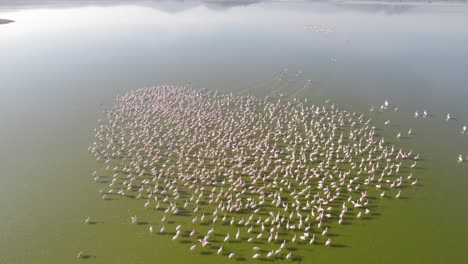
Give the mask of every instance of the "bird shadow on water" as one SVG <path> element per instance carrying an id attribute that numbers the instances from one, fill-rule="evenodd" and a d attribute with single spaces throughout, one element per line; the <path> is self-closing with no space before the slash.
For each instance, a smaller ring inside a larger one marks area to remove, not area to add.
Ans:
<path id="1" fill-rule="evenodd" d="M 348 246 L 344 244 L 332 244 L 331 247 L 334 248 L 347 248 Z"/>
<path id="2" fill-rule="evenodd" d="M 178 216 L 180 216 L 187 217 L 192 216 L 190 212 L 188 211 L 179 211 Z"/>
<path id="3" fill-rule="evenodd" d="M 104 224 L 104 221 L 91 221 L 87 223 L 91 225 Z"/>
<path id="4" fill-rule="evenodd" d="M 257 260 L 264 262 L 273 262 L 274 260 L 274 259 L 260 258 Z"/>
<path id="5" fill-rule="evenodd" d="M 97 257 L 94 255 L 88 254 L 84 254 L 86 255 L 82 255 L 80 258 L 85 260 L 94 259 Z"/>
<path id="6" fill-rule="evenodd" d="M 111 182 L 112 181 L 106 180 L 100 180 L 96 182 L 102 184 L 107 184 Z"/>
<path id="7" fill-rule="evenodd" d="M 135 224 L 140 225 L 147 225 L 150 223 L 146 221 L 139 221 Z"/>
<path id="8" fill-rule="evenodd" d="M 293 258 L 292 256 L 292 261 L 297 262 L 302 262 L 302 257 L 300 256 L 294 256 Z"/>
<path id="9" fill-rule="evenodd" d="M 288 249 L 290 251 L 296 251 L 299 249 L 296 247 L 286 247 L 286 249 Z"/>

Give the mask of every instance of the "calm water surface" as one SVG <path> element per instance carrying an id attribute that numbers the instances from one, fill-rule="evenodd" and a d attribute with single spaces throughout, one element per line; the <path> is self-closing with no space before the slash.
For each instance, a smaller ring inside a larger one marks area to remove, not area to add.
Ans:
<path id="1" fill-rule="evenodd" d="M 159 223 L 159 218 L 143 210 L 142 202 L 132 200 L 102 201 L 90 174 L 98 166 L 86 149 L 93 140 L 93 130 L 104 109 L 112 105 L 116 96 L 137 87 L 163 83 L 187 84 L 238 94 L 304 96 L 317 103 L 330 99 L 350 110 L 369 113 L 370 106 L 379 107 L 386 98 L 400 107 L 398 112 L 371 113 L 380 128 L 388 118 L 394 125 L 382 131 L 383 136 L 392 138 L 400 131 L 405 132 L 411 127 L 417 134 L 403 139 L 398 143 L 420 153 L 424 160 L 417 172 L 421 186 L 406 193 L 407 199 L 381 201 L 378 217 L 337 228 L 334 241 L 345 246 L 337 248 L 311 247 L 300 252 L 302 263 L 460 263 L 467 259 L 468 215 L 468 163 L 456 164 L 458 154 L 468 155 L 468 136 L 461 136 L 461 126 L 468 123 L 468 26 L 468 6 L 461 4 L 404 4 L 275 2 L 234 5 L 189 3 L 105 1 L 105 5 L 52 2 L 12 2 L 0 4 L 0 18 L 17 21 L 0 27 L 0 263 L 222 263 L 227 262 L 226 258 L 215 255 L 188 254 L 187 246 L 172 242 L 165 236 L 150 236 L 147 226 L 129 225 L 130 216 L 136 214 Z M 431 117 L 425 120 L 413 118 L 413 112 L 429 109 Z M 85 261 L 75 258 L 81 249 L 93 256 Z M 97 225 L 85 225 L 84 220 L 89 215 L 100 221 Z M 447 111 L 457 118 L 449 122 L 444 121 Z M 332 32 L 317 32 L 313 29 L 324 29 Z"/>

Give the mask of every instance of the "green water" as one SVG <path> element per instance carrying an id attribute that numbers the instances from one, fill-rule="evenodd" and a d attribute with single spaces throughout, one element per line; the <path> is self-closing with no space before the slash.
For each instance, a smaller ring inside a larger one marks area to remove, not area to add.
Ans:
<path id="1" fill-rule="evenodd" d="M 134 88 L 159 83 L 187 83 L 220 91 L 261 96 L 283 93 L 288 96 L 303 97 L 318 103 L 331 99 L 344 108 L 370 114 L 381 129 L 388 118 L 392 125 L 380 131 L 383 136 L 392 138 L 412 127 L 415 134 L 401 139 L 398 143 L 420 154 L 423 159 L 416 172 L 420 186 L 404 193 L 407 199 L 383 199 L 377 212 L 381 216 L 334 228 L 334 243 L 346 246 L 337 248 L 311 246 L 309 251 L 300 251 L 303 263 L 459 263 L 468 258 L 466 247 L 468 214 L 467 205 L 468 163 L 457 164 L 458 154 L 468 155 L 468 136 L 461 136 L 461 126 L 468 123 L 468 60 L 468 27 L 468 5 L 410 5 L 307 3 L 260 3 L 242 6 L 202 5 L 187 3 L 146 2 L 141 4 L 108 1 L 104 6 L 76 4 L 36 3 L 26 7 L 19 4 L 0 4 L 0 17 L 16 22 L 0 26 L 0 159 L 0 263 L 230 263 L 224 256 L 188 253 L 189 245 L 172 242 L 170 237 L 150 234 L 146 225 L 130 225 L 130 217 L 135 214 L 158 227 L 161 215 L 144 209 L 142 200 L 123 199 L 103 201 L 91 174 L 99 165 L 86 150 L 94 139 L 93 130 L 104 109 L 112 106 L 116 96 Z M 399 106 L 399 111 L 381 113 L 376 110 L 387 99 Z M 334 32 L 327 34 L 305 30 L 310 25 L 332 28 Z M 433 115 L 427 119 L 413 119 L 414 110 L 421 112 L 425 107 Z M 76 259 L 80 249 L 91 255 L 90 259 Z M 87 215 L 98 221 L 97 225 L 85 225 Z M 446 112 L 451 113 L 456 119 L 445 123 Z M 295 77 L 300 69 L 304 77 Z M 375 106 L 376 111 L 369 113 L 370 106 Z M 311 84 L 303 88 L 310 78 Z"/>

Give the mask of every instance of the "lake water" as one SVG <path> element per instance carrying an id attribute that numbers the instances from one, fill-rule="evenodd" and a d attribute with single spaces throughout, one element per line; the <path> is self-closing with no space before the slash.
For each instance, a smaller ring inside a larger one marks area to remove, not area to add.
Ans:
<path id="1" fill-rule="evenodd" d="M 91 174 L 98 166 L 87 149 L 94 139 L 93 130 L 104 109 L 112 106 L 117 95 L 142 86 L 167 83 L 184 84 L 243 95 L 250 94 L 260 96 L 282 94 L 293 97 L 306 97 L 317 103 L 330 99 L 346 109 L 368 113 L 380 127 L 388 118 L 394 125 L 383 130 L 382 134 L 390 138 L 412 127 L 416 134 L 402 139 L 400 144 L 421 154 L 423 160 L 417 173 L 421 185 L 407 194 L 408 199 L 382 200 L 377 218 L 337 228 L 336 242 L 346 246 L 337 248 L 314 247 L 301 252 L 301 262 L 312 263 L 459 263 L 467 259 L 468 215 L 468 163 L 457 164 L 458 154 L 468 155 L 468 137 L 461 134 L 462 126 L 468 122 L 468 4 L 309 2 L 268 2 L 232 4 L 185 2 L 158 2 L 104 1 L 99 5 L 86 1 L 23 1 L 1 2 L 0 19 L 14 19 L 14 23 L 0 25 L 0 231 L 0 263 L 226 263 L 227 258 L 216 255 L 189 254 L 187 247 L 171 241 L 165 236 L 150 235 L 147 226 L 130 225 L 130 216 L 136 214 L 152 219 L 140 200 L 103 201 Z M 378 108 L 386 99 L 399 107 L 398 111 L 379 113 Z M 430 118 L 414 119 L 414 111 L 429 110 Z M 97 225 L 84 225 L 85 216 L 92 216 L 100 221 Z M 93 256 L 86 260 L 75 258 L 80 249 Z M 448 111 L 456 119 L 445 122 Z M 377 111 L 369 113 L 372 105 Z"/>

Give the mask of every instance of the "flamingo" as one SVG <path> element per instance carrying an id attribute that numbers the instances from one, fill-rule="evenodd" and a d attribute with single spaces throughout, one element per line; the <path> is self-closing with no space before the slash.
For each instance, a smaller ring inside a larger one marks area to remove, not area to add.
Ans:
<path id="1" fill-rule="evenodd" d="M 396 194 L 395 198 L 399 199 L 397 198 L 399 198 L 401 194 L 401 190 L 398 190 L 400 191 Z"/>
<path id="2" fill-rule="evenodd" d="M 202 241 L 202 239 L 198 239 L 198 240 L 201 244 L 203 248 L 204 247 L 211 244 L 212 243 L 210 243 L 207 241 L 203 239 Z"/>

